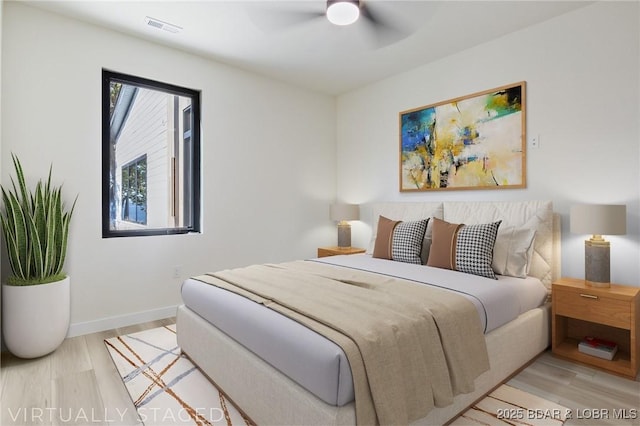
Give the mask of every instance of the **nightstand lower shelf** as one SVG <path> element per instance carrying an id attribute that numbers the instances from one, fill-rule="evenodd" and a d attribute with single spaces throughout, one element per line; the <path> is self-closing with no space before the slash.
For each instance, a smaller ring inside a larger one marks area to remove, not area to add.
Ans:
<path id="1" fill-rule="evenodd" d="M 630 358 L 630 354 L 619 349 L 612 360 L 609 360 L 582 353 L 578 349 L 579 340 L 568 338 L 554 348 L 554 354 L 561 357 L 588 365 L 597 367 L 626 376 L 629 376 L 632 370 L 632 366 Z"/>

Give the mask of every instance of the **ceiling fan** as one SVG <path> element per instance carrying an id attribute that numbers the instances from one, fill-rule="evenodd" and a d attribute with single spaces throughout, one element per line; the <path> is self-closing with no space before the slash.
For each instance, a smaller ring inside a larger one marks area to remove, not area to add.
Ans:
<path id="1" fill-rule="evenodd" d="M 360 15 L 361 8 L 364 10 L 363 15 L 369 19 L 372 18 L 364 4 L 361 5 L 359 0 L 327 0 L 326 16 L 329 21 L 333 24 L 342 26 L 347 25 L 351 25 L 357 21 Z"/>
<path id="2" fill-rule="evenodd" d="M 300 2 L 305 9 L 291 10 L 282 9 L 265 14 L 264 11 L 257 20 L 260 27 L 264 29 L 279 30 L 325 19 L 332 24 L 341 27 L 346 27 L 356 24 L 360 26 L 367 27 L 367 31 L 372 34 L 378 48 L 398 41 L 408 36 L 411 31 L 405 26 L 400 26 L 390 13 L 382 13 L 385 7 L 385 3 L 390 3 L 386 6 L 388 11 L 394 12 L 395 7 L 390 2 L 355 0 L 326 0 L 326 5 L 322 5 L 318 2 Z M 307 10 L 306 7 L 312 8 L 316 10 Z"/>

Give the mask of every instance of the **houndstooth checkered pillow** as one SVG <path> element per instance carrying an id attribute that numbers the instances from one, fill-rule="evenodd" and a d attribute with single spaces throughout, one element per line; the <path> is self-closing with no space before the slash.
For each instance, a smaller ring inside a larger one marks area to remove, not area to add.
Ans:
<path id="1" fill-rule="evenodd" d="M 422 264 L 421 253 L 423 241 L 427 226 L 428 219 L 422 220 L 401 222 L 396 225 L 393 231 L 392 244 L 392 260 L 408 263 L 418 264 Z"/>
<path id="2" fill-rule="evenodd" d="M 458 271 L 486 277 L 488 278 L 497 279 L 492 268 L 493 255 L 493 251 L 498 230 L 501 221 L 492 223 L 475 225 L 468 225 L 464 226 L 458 231 L 456 249 L 456 268 Z"/>

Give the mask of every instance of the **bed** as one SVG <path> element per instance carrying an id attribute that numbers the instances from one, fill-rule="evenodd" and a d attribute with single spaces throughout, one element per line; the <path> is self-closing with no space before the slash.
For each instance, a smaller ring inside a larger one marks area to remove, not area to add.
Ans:
<path id="1" fill-rule="evenodd" d="M 412 420 L 412 424 L 444 424 L 544 350 L 549 344 L 549 309 L 546 301 L 551 282 L 559 273 L 559 224 L 548 201 L 508 202 L 378 203 L 367 206 L 373 233 L 368 254 L 317 259 L 288 264 L 286 268 L 309 267 L 324 271 L 328 268 L 361 271 L 418 282 L 427 274 L 430 285 L 459 287 L 452 290 L 464 295 L 475 308 L 486 345 L 490 368 L 474 379 L 473 388 L 456 396 L 451 404 L 431 409 L 425 416 Z M 180 347 L 249 417 L 259 424 L 356 424 L 355 395 L 349 363 L 341 348 L 317 333 L 279 313 L 229 291 L 207 284 L 201 277 L 185 281 L 182 288 L 183 304 L 177 312 L 177 334 Z M 382 241 L 380 217 L 408 223 L 429 218 L 419 254 L 423 263 L 429 260 L 429 250 L 441 226 L 434 218 L 453 224 L 473 225 L 500 222 L 495 248 L 495 261 L 503 262 L 505 257 L 525 257 L 526 272 L 501 269 L 497 281 L 458 271 L 374 257 L 377 242 Z M 483 293 L 488 284 L 498 286 L 498 297 L 493 299 Z M 516 244 L 525 234 L 529 235 L 529 246 Z M 474 288 L 481 288 L 480 294 L 473 294 Z"/>

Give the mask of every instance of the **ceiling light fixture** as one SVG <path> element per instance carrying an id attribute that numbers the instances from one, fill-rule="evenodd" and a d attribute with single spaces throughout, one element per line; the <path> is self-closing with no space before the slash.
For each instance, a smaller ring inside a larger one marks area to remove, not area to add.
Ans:
<path id="1" fill-rule="evenodd" d="M 343 26 L 352 24 L 357 21 L 360 13 L 359 2 L 358 0 L 327 0 L 327 10 L 326 15 L 328 20 L 333 24 Z"/>
<path id="2" fill-rule="evenodd" d="M 144 21 L 150 26 L 158 29 L 162 29 L 171 33 L 176 33 L 180 32 L 183 28 L 173 24 L 162 21 L 152 17 L 146 16 Z"/>

